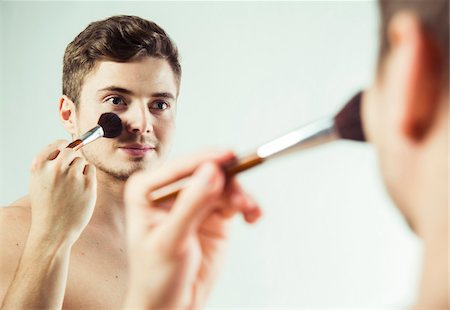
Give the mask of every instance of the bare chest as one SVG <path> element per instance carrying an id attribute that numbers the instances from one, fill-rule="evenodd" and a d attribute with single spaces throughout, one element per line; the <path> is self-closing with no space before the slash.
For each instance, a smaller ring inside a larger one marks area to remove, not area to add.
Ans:
<path id="1" fill-rule="evenodd" d="M 86 238 L 75 245 L 72 252 L 63 309 L 116 309 L 121 308 L 125 297 L 127 281 L 127 270 L 125 249 L 123 244 L 110 242 L 103 242 L 94 238 Z"/>

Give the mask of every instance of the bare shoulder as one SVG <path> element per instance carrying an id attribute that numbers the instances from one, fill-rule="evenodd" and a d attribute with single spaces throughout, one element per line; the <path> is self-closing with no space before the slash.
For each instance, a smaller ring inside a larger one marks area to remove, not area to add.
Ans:
<path id="1" fill-rule="evenodd" d="M 25 197 L 20 199 L 11 205 L 6 207 L 0 207 L 0 289 L 0 301 L 3 300 L 4 295 L 13 277 L 23 250 L 29 231 L 31 220 L 31 210 L 29 200 Z"/>
<path id="2" fill-rule="evenodd" d="M 3 242 L 10 239 L 14 239 L 18 241 L 24 237 L 26 238 L 28 234 L 29 227 L 31 222 L 31 208 L 30 203 L 27 197 L 23 197 L 9 206 L 0 208 L 0 245 L 3 251 L 8 250 L 3 248 Z"/>

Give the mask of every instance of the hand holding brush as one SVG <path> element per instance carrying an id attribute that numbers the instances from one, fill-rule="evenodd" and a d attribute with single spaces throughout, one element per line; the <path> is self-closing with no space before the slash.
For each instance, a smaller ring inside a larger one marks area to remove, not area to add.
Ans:
<path id="1" fill-rule="evenodd" d="M 226 164 L 222 167 L 227 178 L 261 164 L 266 161 L 290 153 L 295 152 L 341 139 L 360 141 L 365 141 L 361 120 L 361 109 L 362 92 L 358 92 L 335 116 L 316 121 L 284 135 L 258 147 L 255 151 L 248 155 L 236 159 Z M 155 190 L 150 194 L 150 198 L 153 202 L 158 203 L 177 196 L 189 180 L 189 176 Z"/>

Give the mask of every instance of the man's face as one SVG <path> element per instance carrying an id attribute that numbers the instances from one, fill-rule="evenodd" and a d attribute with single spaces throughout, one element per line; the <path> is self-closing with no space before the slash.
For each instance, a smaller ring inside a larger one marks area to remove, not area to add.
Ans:
<path id="1" fill-rule="evenodd" d="M 96 125 L 101 114 L 112 111 L 122 119 L 123 131 L 119 137 L 111 139 L 103 138 L 82 148 L 83 156 L 101 171 L 119 180 L 125 180 L 134 172 L 141 169 L 157 166 L 165 156 L 169 148 L 172 135 L 175 128 L 176 101 L 178 86 L 174 73 L 166 60 L 152 57 L 145 57 L 138 60 L 124 63 L 108 61 L 102 61 L 97 64 L 93 71 L 86 76 L 83 83 L 76 115 L 79 136 Z"/>
<path id="2" fill-rule="evenodd" d="M 408 16 L 406 20 L 402 17 L 396 18 L 391 27 L 391 33 L 396 34 L 396 41 L 391 41 L 391 48 L 383 60 L 373 84 L 364 94 L 362 114 L 364 128 L 367 138 L 374 146 L 377 152 L 382 176 L 388 192 L 396 204 L 409 221 L 411 216 L 411 206 L 416 198 L 415 194 L 418 189 L 418 185 L 415 181 L 419 178 L 420 150 L 415 144 L 407 130 L 410 114 L 411 99 L 417 89 L 411 81 L 414 67 L 417 62 L 415 48 L 411 42 L 411 32 L 414 31 Z"/>
<path id="3" fill-rule="evenodd" d="M 401 197 L 402 187 L 407 193 L 409 189 L 404 187 L 404 183 L 408 176 L 408 156 L 405 157 L 403 151 L 403 141 L 398 134 L 399 126 L 396 122 L 396 113 L 395 109 L 398 104 L 398 93 L 389 81 L 394 78 L 384 76 L 376 79 L 373 85 L 365 92 L 363 102 L 363 118 L 364 130 L 369 141 L 374 145 L 378 158 L 382 177 L 389 193 L 395 202 L 400 207 L 405 204 Z"/>

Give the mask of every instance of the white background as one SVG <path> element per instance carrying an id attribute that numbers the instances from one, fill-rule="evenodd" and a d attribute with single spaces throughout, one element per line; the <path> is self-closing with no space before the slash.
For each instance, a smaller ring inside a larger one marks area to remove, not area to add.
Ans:
<path id="1" fill-rule="evenodd" d="M 251 150 L 257 145 L 308 122 L 337 111 L 353 93 L 369 84 L 374 73 L 378 40 L 378 13 L 376 2 L 206 2 L 134 3 L 114 2 L 52 3 L 0 2 L 1 21 L 0 42 L 0 135 L 0 205 L 6 205 L 27 192 L 30 161 L 42 147 L 59 138 L 70 139 L 57 120 L 57 107 L 61 89 L 62 58 L 65 47 L 89 22 L 117 14 L 133 14 L 155 21 L 165 29 L 178 45 L 182 58 L 183 75 L 178 114 L 178 130 L 171 157 L 212 146 L 232 148 L 239 153 Z M 240 176 L 241 181 L 263 206 L 265 216 L 259 224 L 250 228 L 239 219 L 234 222 L 229 252 L 224 269 L 209 304 L 211 308 L 243 308 L 374 309 L 401 309 L 413 302 L 419 277 L 421 245 L 409 230 L 385 193 L 378 173 L 375 155 L 370 146 L 349 142 L 339 142 L 271 162 Z"/>

